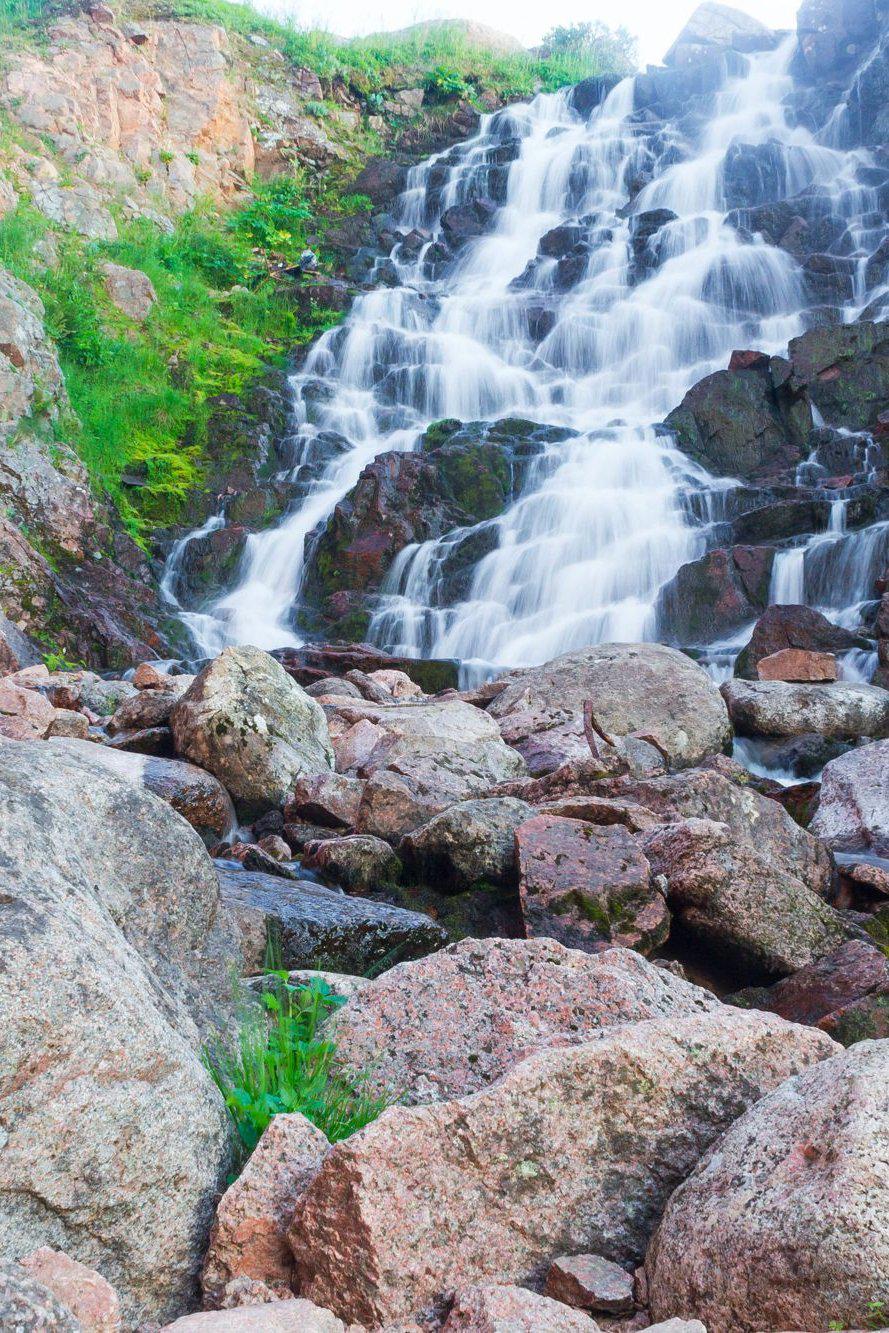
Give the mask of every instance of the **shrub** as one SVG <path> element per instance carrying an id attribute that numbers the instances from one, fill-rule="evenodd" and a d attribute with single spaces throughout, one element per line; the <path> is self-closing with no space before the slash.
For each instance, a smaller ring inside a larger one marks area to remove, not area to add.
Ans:
<path id="1" fill-rule="evenodd" d="M 469 84 L 459 71 L 451 68 L 440 66 L 428 72 L 424 78 L 424 89 L 432 101 L 444 101 L 467 96 L 471 90 Z"/>
<path id="2" fill-rule="evenodd" d="M 358 1081 L 347 1079 L 334 1068 L 335 1044 L 318 1033 L 324 1018 L 344 1002 L 321 980 L 306 986 L 291 986 L 284 971 L 266 973 L 270 988 L 262 996 L 262 1008 L 253 1007 L 241 1017 L 234 1049 L 205 1050 L 205 1063 L 222 1094 L 237 1131 L 245 1156 L 250 1154 L 272 1118 L 279 1113 L 299 1111 L 324 1132 L 332 1143 L 347 1137 L 377 1117 L 392 1100 L 370 1095 Z"/>

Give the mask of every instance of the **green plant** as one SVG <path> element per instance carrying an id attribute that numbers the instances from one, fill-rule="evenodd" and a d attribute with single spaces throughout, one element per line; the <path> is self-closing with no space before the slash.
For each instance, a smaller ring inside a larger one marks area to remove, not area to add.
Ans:
<path id="1" fill-rule="evenodd" d="M 467 96 L 471 90 L 470 86 L 461 72 L 455 69 L 439 66 L 428 72 L 425 76 L 423 85 L 427 95 L 434 101 L 444 101 Z"/>
<path id="2" fill-rule="evenodd" d="M 259 1009 L 255 1006 L 241 1015 L 234 1049 L 204 1049 L 205 1063 L 224 1098 L 246 1156 L 250 1153 L 275 1114 L 298 1111 L 320 1128 L 332 1143 L 347 1137 L 377 1117 L 393 1100 L 373 1095 L 361 1086 L 361 1080 L 347 1078 L 334 1067 L 335 1044 L 318 1033 L 324 1019 L 344 1002 L 320 979 L 307 986 L 290 985 L 286 971 L 278 970 L 266 973 L 266 988 Z"/>
<path id="3" fill-rule="evenodd" d="M 53 650 L 43 654 L 43 662 L 51 673 L 77 670 L 83 668 L 85 664 L 79 661 L 71 660 L 62 652 Z"/>

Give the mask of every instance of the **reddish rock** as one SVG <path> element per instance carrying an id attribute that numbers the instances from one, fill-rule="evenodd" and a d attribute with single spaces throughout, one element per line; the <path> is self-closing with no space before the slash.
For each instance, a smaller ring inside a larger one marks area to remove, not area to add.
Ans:
<path id="1" fill-rule="evenodd" d="M 175 683 L 179 678 L 171 675 L 158 669 L 153 663 L 147 662 L 141 664 L 136 668 L 132 680 L 137 689 L 153 689 L 166 690 L 175 688 Z"/>
<path id="2" fill-rule="evenodd" d="M 591 1318 L 554 1300 L 521 1287 L 489 1284 L 465 1288 L 457 1293 L 449 1315 L 443 1327 L 443 1333 L 598 1333 L 598 1326 Z"/>
<path id="3" fill-rule="evenodd" d="M 261 836 L 257 844 L 261 851 L 278 863 L 289 862 L 292 858 L 292 854 L 288 843 L 280 835 L 270 833 Z"/>
<path id="4" fill-rule="evenodd" d="M 325 774 L 317 776 L 299 779 L 295 782 L 291 794 L 284 807 L 285 822 L 308 821 L 335 828 L 351 828 L 355 826 L 364 789 L 364 782 L 339 774 Z"/>
<path id="5" fill-rule="evenodd" d="M 544 813 L 525 822 L 516 831 L 521 906 L 528 936 L 551 936 L 571 947 L 590 949 L 613 943 L 649 950 L 665 940 L 669 927 L 669 916 L 663 894 L 652 885 L 648 861 L 630 833 L 620 825 L 601 826 Z"/>
<path id="6" fill-rule="evenodd" d="M 333 1146 L 298 1206 L 289 1233 L 302 1293 L 345 1319 L 377 1326 L 441 1304 L 453 1290 L 479 1282 L 538 1284 L 555 1256 L 592 1248 L 617 1262 L 639 1261 L 668 1197 L 718 1135 L 747 1108 L 786 1078 L 838 1049 L 822 1032 L 788 1024 L 773 1015 L 737 1011 L 723 1005 L 713 1012 L 614 1027 L 583 1045 L 538 1052 L 487 1088 L 467 1098 L 418 1107 L 393 1106 L 360 1133 Z"/>
<path id="7" fill-rule="evenodd" d="M 860 940 L 848 940 L 829 954 L 767 989 L 759 988 L 741 992 L 738 998 L 760 1009 L 769 1010 L 790 1021 L 823 1026 L 825 1020 L 872 994 L 889 995 L 889 961 L 881 950 L 871 943 Z"/>
<path id="8" fill-rule="evenodd" d="M 304 868 L 317 871 L 323 879 L 350 892 L 362 894 L 374 889 L 384 889 L 398 881 L 402 864 L 387 842 L 369 835 L 352 835 L 347 837 L 308 842 L 303 849 L 302 864 Z"/>
<path id="9" fill-rule="evenodd" d="M 812 832 L 836 850 L 853 852 L 868 850 L 879 856 L 889 856 L 889 740 L 882 740 L 853 749 L 829 762 L 823 771 L 821 793 L 818 810 L 812 822 Z"/>
<path id="10" fill-rule="evenodd" d="M 368 673 L 368 678 L 383 686 L 397 699 L 420 697 L 424 691 L 405 672 L 398 670 L 382 669 Z"/>
<path id="11" fill-rule="evenodd" d="M 276 1115 L 259 1141 L 243 1172 L 220 1199 L 201 1279 L 206 1307 L 219 1308 L 228 1282 L 237 1277 L 245 1277 L 265 1283 L 280 1296 L 290 1296 L 294 1262 L 285 1237 L 297 1203 L 330 1146 L 324 1134 L 299 1113 Z"/>
<path id="12" fill-rule="evenodd" d="M 868 861 L 863 860 L 843 863 L 840 868 L 841 878 L 851 880 L 853 884 L 864 887 L 873 893 L 881 897 L 889 897 L 889 866 L 878 865 Z"/>
<path id="13" fill-rule="evenodd" d="M 634 1308 L 634 1276 L 620 1266 L 595 1254 L 580 1254 L 555 1258 L 547 1274 L 545 1291 L 548 1296 L 576 1308 L 611 1314 L 630 1314 Z"/>
<path id="14" fill-rule="evenodd" d="M 82 713 L 66 709 L 57 709 L 50 723 L 46 733 L 46 738 L 69 738 L 85 740 L 89 737 L 89 730 L 90 726 L 88 718 Z"/>
<path id="15" fill-rule="evenodd" d="M 758 678 L 762 680 L 777 680 L 795 682 L 820 681 L 835 681 L 837 677 L 837 665 L 835 656 L 831 653 L 786 648 L 759 659 L 756 668 Z"/>
<path id="16" fill-rule="evenodd" d="M 118 1295 L 110 1283 L 96 1271 L 76 1261 L 63 1252 L 42 1246 L 18 1261 L 20 1266 L 54 1295 L 78 1321 L 84 1333 L 116 1333 L 121 1327 L 120 1305 Z"/>
<path id="17" fill-rule="evenodd" d="M 55 715 L 55 709 L 42 693 L 33 688 L 27 688 L 15 683 L 17 678 L 23 676 L 23 671 L 0 680 L 0 735 L 10 740 L 27 741 L 45 738 Z"/>
<path id="18" fill-rule="evenodd" d="M 387 731 L 368 719 L 362 719 L 334 737 L 332 742 L 336 761 L 337 772 L 343 774 L 355 774 L 369 762 L 376 747 L 387 738 Z"/>
<path id="19" fill-rule="evenodd" d="M 768 355 L 760 351 L 752 350 L 736 350 L 731 353 L 728 369 L 732 371 L 744 370 L 768 366 L 769 360 Z"/>
<path id="20" fill-rule="evenodd" d="M 649 963 L 637 953 L 616 947 L 595 955 L 567 949 L 553 940 L 466 939 L 420 960 L 396 966 L 362 988 L 330 1021 L 340 1059 L 355 1069 L 368 1070 L 369 1088 L 381 1092 L 396 1090 L 411 1104 L 462 1096 L 483 1089 L 537 1050 L 588 1041 L 603 1028 L 659 1017 L 686 1016 L 719 1008 L 713 995 Z"/>
<path id="21" fill-rule="evenodd" d="M 770 605 L 761 615 L 754 628 L 749 642 L 737 659 L 734 672 L 737 676 L 754 679 L 758 662 L 785 649 L 796 649 L 813 652 L 834 653 L 867 646 L 867 641 L 847 630 L 835 625 L 820 613 L 808 607 L 789 605 Z"/>
<path id="22" fill-rule="evenodd" d="M 304 1299 L 290 1299 L 212 1312 L 186 1315 L 165 1326 L 160 1333 L 349 1333 L 343 1323 L 330 1312 Z"/>

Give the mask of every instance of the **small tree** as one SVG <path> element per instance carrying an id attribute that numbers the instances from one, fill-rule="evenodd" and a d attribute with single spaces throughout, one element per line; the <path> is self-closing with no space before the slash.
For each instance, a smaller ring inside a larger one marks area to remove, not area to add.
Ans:
<path id="1" fill-rule="evenodd" d="M 577 23 L 554 27 L 543 39 L 541 53 L 545 58 L 562 55 L 595 60 L 602 73 L 630 74 L 638 67 L 637 40 L 624 25 L 613 30 L 599 20 Z"/>

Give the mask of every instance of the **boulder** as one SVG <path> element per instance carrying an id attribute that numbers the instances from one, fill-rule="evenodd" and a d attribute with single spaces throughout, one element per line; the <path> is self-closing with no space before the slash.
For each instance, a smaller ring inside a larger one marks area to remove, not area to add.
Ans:
<path id="1" fill-rule="evenodd" d="M 731 735 L 727 714 L 711 679 L 685 655 L 659 644 L 603 644 L 568 653 L 543 666 L 507 672 L 498 683 L 503 686 L 486 711 L 499 722 L 504 739 L 524 755 L 534 776 L 550 772 L 569 759 L 589 757 L 589 747 L 584 734 L 584 705 L 590 702 L 598 725 L 616 740 L 634 734 L 653 736 L 675 768 L 690 767 L 726 746 Z"/>
<path id="2" fill-rule="evenodd" d="M 792 368 L 788 386 L 794 393 L 804 393 L 832 426 L 853 430 L 873 430 L 889 397 L 889 322 L 876 323 L 863 321 L 813 329 L 790 342 L 788 352 Z"/>
<path id="3" fill-rule="evenodd" d="M 334 759 L 323 711 L 271 656 L 253 647 L 229 648 L 205 668 L 173 708 L 170 721 L 178 752 L 217 776 L 238 803 L 260 806 L 279 806 L 284 803 L 296 778 L 332 770 Z"/>
<path id="4" fill-rule="evenodd" d="M 2 742 L 0 746 L 0 858 L 4 867 L 0 1017 L 4 1031 L 0 1112 L 5 1131 L 0 1172 L 0 1255 L 14 1258 L 38 1246 L 50 1246 L 99 1271 L 118 1289 L 125 1322 L 162 1321 L 190 1308 L 217 1193 L 230 1163 L 230 1129 L 223 1101 L 200 1059 L 200 1024 L 205 1030 L 231 1015 L 230 971 L 237 953 L 221 922 L 215 871 L 196 833 L 159 798 L 108 771 L 88 747 Z"/>
<path id="5" fill-rule="evenodd" d="M 212 1309 L 220 1307 L 227 1283 L 240 1276 L 263 1282 L 282 1296 L 292 1294 L 293 1260 L 285 1236 L 297 1202 L 330 1145 L 323 1133 L 298 1112 L 276 1115 L 266 1128 L 240 1176 L 229 1187 L 218 1204 L 201 1278 L 205 1307 Z"/>
<path id="6" fill-rule="evenodd" d="M 337 829 L 347 829 L 355 826 L 364 789 L 363 782 L 348 776 L 329 773 L 311 777 L 301 778 L 296 781 L 284 807 L 284 822 L 307 821 Z"/>
<path id="7" fill-rule="evenodd" d="M 78 1319 L 56 1296 L 51 1290 L 18 1264 L 0 1262 L 0 1325 L 16 1333 L 83 1333 L 83 1327 Z"/>
<path id="8" fill-rule="evenodd" d="M 737 678 L 725 683 L 721 688 L 735 730 L 741 735 L 762 736 L 797 736 L 813 733 L 826 737 L 856 739 L 863 736 L 880 738 L 889 736 L 889 691 L 876 686 L 846 682 L 799 684 L 776 680 L 745 681 Z"/>
<path id="9" fill-rule="evenodd" d="M 55 715 L 55 709 L 45 696 L 37 690 L 14 683 L 14 677 L 0 678 L 0 736 L 10 740 L 29 741 L 41 739 L 46 736 Z"/>
<path id="10" fill-rule="evenodd" d="M 558 1301 L 517 1286 L 482 1284 L 458 1290 L 442 1333 L 597 1333 L 599 1327 L 592 1319 L 576 1310 L 570 1309 Z"/>
<path id="11" fill-rule="evenodd" d="M 358 975 L 390 958 L 418 957 L 445 945 L 448 934 L 427 916 L 366 899 L 349 896 L 309 881 L 287 882 L 276 875 L 218 867 L 222 903 L 241 931 L 244 971 L 261 972 L 265 964 L 267 938 L 270 931 L 281 941 L 281 965 L 289 969 L 319 966 Z"/>
<path id="12" fill-rule="evenodd" d="M 754 50 L 767 49 L 774 43 L 774 34 L 762 23 L 742 11 L 712 0 L 704 0 L 694 11 L 662 62 L 668 66 L 690 63 L 699 56 L 702 48 Z"/>
<path id="13" fill-rule="evenodd" d="M 572 1307 L 615 1315 L 632 1313 L 635 1307 L 633 1275 L 619 1265 L 594 1254 L 582 1254 L 561 1257 L 554 1260 L 547 1273 L 545 1289 L 547 1295 Z"/>
<path id="14" fill-rule="evenodd" d="M 480 882 L 497 885 L 513 885 L 517 879 L 515 835 L 517 829 L 533 812 L 528 803 L 509 797 L 502 797 L 462 802 L 449 808 L 403 838 L 398 848 L 408 869 L 425 882 L 440 890 L 458 892 Z"/>
<path id="15" fill-rule="evenodd" d="M 669 907 L 683 927 L 701 943 L 730 962 L 754 969 L 761 976 L 782 976 L 807 966 L 842 943 L 848 933 L 841 917 L 821 898 L 770 858 L 766 845 L 758 849 L 754 842 L 738 842 L 727 825 L 709 819 L 693 819 L 655 831 L 645 839 L 645 849 L 653 871 L 667 878 Z"/>
<path id="16" fill-rule="evenodd" d="M 52 739 L 49 743 L 55 753 L 81 754 L 137 787 L 151 792 L 166 802 L 198 832 L 207 846 L 213 847 L 229 835 L 236 826 L 235 812 L 230 797 L 219 781 L 205 770 L 187 762 L 118 750 L 80 739 Z"/>
<path id="17" fill-rule="evenodd" d="M 178 699 L 190 687 L 193 677 L 183 676 L 179 688 L 174 685 L 167 689 L 139 689 L 137 693 L 127 697 L 117 707 L 108 724 L 108 733 L 113 736 L 123 732 L 168 725 L 173 708 Z"/>
<path id="18" fill-rule="evenodd" d="M 836 1322 L 850 1328 L 863 1328 L 889 1300 L 889 1170 L 884 1149 L 889 1128 L 889 1041 L 863 1042 L 785 1081 L 733 1124 L 670 1199 L 646 1261 L 652 1316 L 659 1319 L 676 1314 L 700 1316 L 712 1333 L 747 1333 L 764 1329 L 814 1329 Z"/>
<path id="19" fill-rule="evenodd" d="M 40 661 L 40 656 L 25 635 L 0 610 L 0 677 L 27 667 Z"/>
<path id="20" fill-rule="evenodd" d="M 798 49 L 797 60 L 808 77 L 820 82 L 826 76 L 835 78 L 837 71 L 860 60 L 877 33 L 875 6 L 868 0 L 851 3 L 846 0 L 803 0 L 797 15 Z"/>
<path id="21" fill-rule="evenodd" d="M 102 265 L 105 290 L 111 301 L 121 312 L 131 320 L 138 323 L 144 323 L 157 299 L 157 295 L 152 282 L 145 272 L 106 261 Z"/>
<path id="22" fill-rule="evenodd" d="M 674 1015 L 681 1017 L 718 1009 L 716 998 L 626 949 L 616 948 L 594 955 L 567 949 L 551 939 L 509 940 L 496 938 L 485 940 L 466 939 L 418 961 L 400 964 L 365 986 L 327 1022 L 341 1061 L 355 1069 L 368 1070 L 371 1089 L 381 1092 L 397 1090 L 410 1105 L 464 1096 L 488 1086 L 536 1050 L 586 1041 L 609 1026 Z"/>
<path id="23" fill-rule="evenodd" d="M 719 1133 L 751 1104 L 794 1073 L 837 1049 L 822 1032 L 787 1024 L 773 1016 L 722 1009 L 710 1013 L 631 1024 L 608 1030 L 584 1045 L 538 1052 L 490 1087 L 467 1098 L 420 1107 L 393 1106 L 364 1130 L 333 1147 L 297 1208 L 289 1233 L 302 1293 L 346 1318 L 372 1325 L 411 1318 L 417 1310 L 439 1306 L 453 1290 L 478 1282 L 538 1284 L 556 1255 L 592 1250 L 617 1262 L 638 1261 L 669 1195 Z"/>
<path id="24" fill-rule="evenodd" d="M 201 1313 L 184 1316 L 165 1326 L 160 1333 L 348 1333 L 345 1325 L 328 1310 L 319 1307 L 307 1299 L 298 1298 L 253 1304 L 216 1312 Z"/>
<path id="25" fill-rule="evenodd" d="M 832 682 L 837 680 L 837 664 L 834 654 L 787 648 L 761 658 L 757 664 L 757 675 L 760 680 L 776 680 L 788 682 Z"/>
<path id="26" fill-rule="evenodd" d="M 347 837 L 309 842 L 303 850 L 302 866 L 317 873 L 324 879 L 352 893 L 360 894 L 387 888 L 398 881 L 401 873 L 401 862 L 388 843 L 371 835 L 354 835 Z"/>
<path id="27" fill-rule="evenodd" d="M 83 1333 L 118 1333 L 121 1327 L 120 1302 L 114 1288 L 96 1271 L 72 1259 L 65 1253 L 42 1246 L 19 1260 L 20 1266 L 37 1281 L 43 1284 L 71 1313 L 79 1323 Z"/>
<path id="28" fill-rule="evenodd" d="M 763 546 L 736 546 L 730 548 L 713 550 L 696 560 L 683 565 L 659 593 L 656 613 L 659 633 L 671 642 L 685 644 L 703 644 L 728 637 L 757 616 L 768 604 L 774 549 Z"/>
<path id="29" fill-rule="evenodd" d="M 869 851 L 880 856 L 889 856 L 889 741 L 879 741 L 852 750 L 831 760 L 824 768 L 818 809 L 811 824 L 812 831 L 836 851 Z"/>
<path id="30" fill-rule="evenodd" d="M 649 952 L 667 938 L 670 920 L 663 892 L 651 882 L 650 864 L 631 833 L 620 824 L 601 826 L 544 812 L 520 825 L 515 832 L 521 908 L 527 935 L 553 937 L 569 947 L 593 950 L 613 943 Z"/>
<path id="31" fill-rule="evenodd" d="M 736 660 L 734 675 L 752 680 L 757 678 L 757 665 L 761 659 L 788 649 L 834 654 L 855 648 L 869 647 L 868 641 L 848 630 L 834 624 L 817 611 L 805 606 L 783 605 L 770 605 L 755 624 L 750 640 Z"/>

